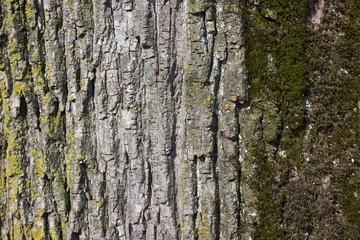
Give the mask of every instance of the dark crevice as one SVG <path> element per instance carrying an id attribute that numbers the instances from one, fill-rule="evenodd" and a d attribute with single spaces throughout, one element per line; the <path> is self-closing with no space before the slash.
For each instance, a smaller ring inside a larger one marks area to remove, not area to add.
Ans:
<path id="1" fill-rule="evenodd" d="M 34 110 L 36 118 L 36 127 L 34 127 L 40 131 L 38 132 L 41 132 L 40 121 L 40 111 L 39 107 L 40 109 L 38 102 L 36 101 L 35 102 Z"/>
<path id="2" fill-rule="evenodd" d="M 86 163 L 81 160 L 80 159 L 79 167 L 80 165 L 81 176 L 80 183 L 83 187 L 84 186 L 82 193 L 81 191 L 81 196 L 83 200 L 84 205 L 83 206 L 80 210 L 80 214 L 84 216 L 83 218 L 86 219 L 86 213 L 89 199 L 88 199 L 87 195 L 90 196 L 90 190 L 88 174 L 88 167 L 87 167 Z"/>
<path id="3" fill-rule="evenodd" d="M 80 64 L 79 62 L 75 62 L 74 69 L 75 67 L 75 74 L 76 90 L 77 92 L 80 91 L 81 87 L 81 73 Z M 76 61 L 75 59 L 74 61 Z"/>
<path id="4" fill-rule="evenodd" d="M 129 157 L 127 152 L 126 150 L 124 154 L 125 156 L 125 164 L 129 164 L 130 162 Z"/>
<path id="5" fill-rule="evenodd" d="M 215 35 L 214 33 L 213 39 L 210 50 L 209 55 L 208 67 L 207 80 L 206 80 L 204 85 L 206 85 L 204 86 L 210 85 L 210 80 L 213 66 L 214 58 L 214 52 L 215 48 L 214 50 L 215 44 Z"/>
<path id="6" fill-rule="evenodd" d="M 52 104 L 51 108 L 50 106 L 50 111 L 51 111 L 49 115 L 49 116 L 54 117 L 56 117 L 58 115 L 59 109 L 59 102 L 57 98 L 56 98 Z"/>
<path id="7" fill-rule="evenodd" d="M 111 0 L 106 0 L 104 3 L 104 11 L 105 13 L 107 9 L 110 8 L 111 8 Z"/>
<path id="8" fill-rule="evenodd" d="M 154 30 L 154 35 L 153 42 L 154 40 L 153 46 L 155 54 L 156 64 L 156 75 L 160 74 L 159 73 L 159 57 L 158 40 L 158 23 L 157 14 L 156 1 L 154 0 L 149 0 L 150 6 L 153 11 Z"/>
<path id="9" fill-rule="evenodd" d="M 176 133 L 177 127 L 177 123 L 176 100 L 176 90 L 175 79 L 177 75 L 177 64 L 175 38 L 176 40 L 176 22 L 172 18 L 176 19 L 176 15 L 173 15 L 173 10 L 174 9 L 170 8 L 170 39 L 172 40 L 171 49 L 171 62 L 172 64 L 170 70 L 169 79 L 168 77 L 171 98 L 172 104 L 172 123 L 171 142 L 170 159 L 169 163 L 170 183 L 169 194 L 172 207 L 174 223 L 175 228 L 178 224 L 177 215 L 178 210 L 177 203 L 177 193 L 176 182 L 175 163 L 177 155 L 176 146 L 177 148 L 177 137 Z M 176 234 L 176 239 L 180 238 L 179 237 L 179 233 L 177 229 Z"/>
<path id="10" fill-rule="evenodd" d="M 127 166 L 124 166 L 124 169 L 122 173 L 124 177 L 121 179 L 119 189 L 119 202 L 120 206 L 119 208 L 120 214 L 120 218 L 123 225 L 126 225 L 126 214 L 127 208 L 126 210 L 127 204 L 127 185 L 129 177 L 128 168 Z M 126 152 L 125 153 L 125 161 L 128 161 L 128 156 Z M 125 231 L 125 237 L 128 238 L 127 233 L 127 231 Z"/>
<path id="11" fill-rule="evenodd" d="M 80 233 L 74 232 L 72 232 L 71 235 L 71 240 L 80 240 Z"/>
<path id="12" fill-rule="evenodd" d="M 132 224 L 129 224 L 128 226 L 129 230 L 128 228 L 129 234 L 129 239 L 132 239 L 132 235 L 133 229 Z"/>
<path id="13" fill-rule="evenodd" d="M 157 240 L 157 225 L 155 225 L 154 228 L 154 240 Z"/>
<path id="14" fill-rule="evenodd" d="M 109 39 L 114 38 L 115 33 L 114 20 L 114 12 L 113 8 L 111 4 L 111 1 L 109 1 L 109 8 L 110 12 L 108 18 L 108 23 L 109 21 L 108 25 L 109 27 L 108 32 L 108 36 L 107 36 Z"/>
<path id="15" fill-rule="evenodd" d="M 3 15 L 4 17 L 3 13 L 2 6 L 0 3 L 0 29 L 2 29 L 3 23 Z M 0 47 L 1 45 L 1 39 L 0 41 Z M 1 37 L 1 33 L 0 31 L 0 35 Z"/>
<path id="16" fill-rule="evenodd" d="M 109 210 L 109 198 L 108 196 L 104 198 L 104 212 L 102 224 L 102 228 L 104 236 L 108 235 L 107 234 L 107 232 L 109 224 L 109 218 L 108 214 Z"/>
<path id="17" fill-rule="evenodd" d="M 152 187 L 153 179 L 152 172 L 152 168 L 149 160 L 145 160 L 147 163 L 148 168 L 147 183 L 147 192 L 146 197 L 147 195 L 147 200 L 141 213 L 140 214 L 139 222 L 142 223 L 143 223 L 145 231 L 144 229 L 144 235 L 146 235 L 147 227 L 148 227 L 147 224 L 145 217 L 146 211 L 148 211 L 150 209 L 152 200 Z M 144 175 L 145 176 L 146 176 L 145 172 Z"/>
<path id="18" fill-rule="evenodd" d="M 103 180 L 101 189 L 102 189 L 101 193 L 101 197 L 103 200 L 103 206 L 104 206 L 101 213 L 101 219 L 102 223 L 100 228 L 101 228 L 104 235 L 105 237 L 106 235 L 106 226 L 108 226 L 108 210 L 109 200 L 107 194 L 108 189 L 107 188 L 106 184 L 107 180 L 106 177 L 106 173 L 103 173 Z"/>
<path id="19" fill-rule="evenodd" d="M 220 239 L 220 202 L 219 183 L 218 174 L 216 169 L 218 157 L 218 119 L 219 109 L 218 96 L 220 85 L 221 77 L 222 65 L 226 63 L 228 55 L 228 50 L 226 47 L 226 53 L 224 61 L 218 61 L 217 69 L 215 77 L 213 92 L 214 99 L 213 104 L 213 117 L 211 125 L 213 147 L 211 152 L 210 157 L 212 164 L 212 169 L 215 185 L 215 199 L 214 214 L 215 220 L 214 224 L 215 232 L 215 239 Z"/>
<path id="20" fill-rule="evenodd" d="M 198 235 L 197 226 L 196 222 L 198 215 L 199 202 L 198 189 L 198 173 L 197 175 L 198 162 L 197 155 L 194 155 L 194 157 L 192 167 L 192 174 L 193 182 L 192 180 L 193 196 L 193 208 L 192 225 L 193 235 L 194 233 L 193 239 L 197 240 L 199 236 Z"/>
<path id="21" fill-rule="evenodd" d="M 171 45 L 171 49 L 172 53 L 173 53 L 174 48 L 172 47 L 175 45 L 176 33 L 176 26 L 175 24 L 173 28 L 173 16 L 176 21 L 176 14 L 173 13 L 173 9 L 171 8 L 170 8 L 169 25 L 169 35 L 170 41 L 169 45 Z M 173 54 L 172 54 L 170 56 L 172 59 L 173 55 Z M 174 34 L 174 38 L 173 36 Z"/>
<path id="22" fill-rule="evenodd" d="M 95 77 L 94 78 L 89 80 L 87 91 L 87 95 L 85 99 L 85 103 L 88 103 L 93 101 L 94 100 L 95 92 Z M 95 73 L 96 75 L 96 69 L 94 69 L 94 76 L 96 76 Z M 89 104 L 85 104 L 86 107 L 89 108 Z M 87 110 L 88 113 L 91 113 L 89 112 L 91 111 Z"/>
<path id="23" fill-rule="evenodd" d="M 107 0 L 103 3 L 104 7 L 104 13 L 105 17 L 106 25 L 105 29 L 107 33 L 107 36 L 105 36 L 109 39 L 113 38 L 115 33 L 114 20 L 114 10 L 112 6 L 112 2 L 111 0 Z"/>
<path id="24" fill-rule="evenodd" d="M 70 191 L 68 184 L 68 181 L 66 173 L 67 169 L 66 164 L 64 164 L 63 167 L 63 171 L 64 181 L 63 186 L 64 184 L 64 190 L 63 194 L 65 207 L 65 212 L 67 216 L 69 215 L 71 208 Z"/>
<path id="25" fill-rule="evenodd" d="M 49 223 L 49 218 L 48 220 L 49 214 L 48 212 L 45 212 L 42 217 L 44 222 L 44 234 L 46 239 L 50 239 Z"/>
<path id="26" fill-rule="evenodd" d="M 236 154 L 235 152 L 236 159 L 232 160 L 234 161 L 234 165 L 236 177 L 236 197 L 237 195 L 236 201 L 237 201 L 236 205 L 237 233 L 238 234 L 237 238 L 241 239 L 241 207 L 241 197 L 242 199 L 241 190 L 241 180 L 242 172 L 241 165 L 239 161 L 240 154 L 241 154 L 240 150 L 241 146 L 240 139 L 241 130 L 240 119 L 240 114 L 242 110 L 243 109 L 249 106 L 249 102 L 241 103 L 240 103 L 238 99 L 235 103 L 235 109 L 234 114 L 235 112 L 236 126 L 235 138 L 236 144 Z"/>
<path id="27" fill-rule="evenodd" d="M 148 161 L 149 172 L 148 173 L 148 203 L 144 210 L 144 211 L 148 209 L 151 204 L 152 194 L 152 184 L 153 180 L 152 173 L 152 168 L 150 162 Z"/>
<path id="28" fill-rule="evenodd" d="M 40 73 L 41 77 L 45 79 L 46 67 L 46 54 L 45 45 L 44 34 L 46 26 L 47 25 L 45 21 L 45 12 L 43 8 L 43 4 L 41 2 L 40 6 L 37 1 L 34 1 L 34 3 L 36 11 L 35 18 L 36 26 L 44 26 L 41 28 L 37 27 L 37 38 L 39 46 L 39 55 Z M 44 95 L 48 92 L 48 88 L 47 84 L 42 84 Z"/>
<path id="29" fill-rule="evenodd" d="M 169 165 L 170 181 L 170 190 L 169 194 L 173 212 L 174 226 L 177 226 L 177 210 L 178 212 L 177 205 L 177 200 L 176 198 L 177 194 L 176 183 L 175 166 L 175 162 L 177 154 L 176 149 L 177 135 L 176 137 L 177 120 L 177 116 L 176 111 L 174 111 L 173 118 L 173 122 L 171 140 L 171 148 Z M 178 238 L 178 231 L 176 231 L 176 238 Z"/>
<path id="30" fill-rule="evenodd" d="M 22 117 L 24 119 L 26 119 L 27 113 L 27 104 L 24 96 L 22 96 L 20 97 L 20 101 L 19 116 Z"/>

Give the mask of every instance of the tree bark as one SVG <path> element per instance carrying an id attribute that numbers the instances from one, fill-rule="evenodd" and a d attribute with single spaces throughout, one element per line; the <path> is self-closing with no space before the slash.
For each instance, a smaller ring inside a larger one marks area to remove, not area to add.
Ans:
<path id="1" fill-rule="evenodd" d="M 360 119 L 360 3 L 355 0 L 263 0 L 214 0 L 0 0 L 0 157 L 0 239 L 13 239 L 225 239 L 357 239 L 360 235 L 360 154 L 359 149 Z"/>

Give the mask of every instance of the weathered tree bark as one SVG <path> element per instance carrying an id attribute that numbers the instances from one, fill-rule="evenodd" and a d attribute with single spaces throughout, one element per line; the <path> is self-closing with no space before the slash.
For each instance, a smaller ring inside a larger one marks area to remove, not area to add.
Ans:
<path id="1" fill-rule="evenodd" d="M 360 115 L 360 3 L 355 0 L 263 0 L 163 0 L 0 0 L 0 157 L 0 239 L 297 239 L 358 239 L 360 235 Z"/>

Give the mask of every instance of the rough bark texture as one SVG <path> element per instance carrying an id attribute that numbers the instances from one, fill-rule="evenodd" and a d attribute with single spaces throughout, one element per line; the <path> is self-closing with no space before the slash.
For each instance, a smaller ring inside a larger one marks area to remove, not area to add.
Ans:
<path id="1" fill-rule="evenodd" d="M 0 239 L 13 239 L 222 239 L 358 239 L 360 235 L 360 141 L 360 3 L 355 0 L 262 0 L 162 0 L 1 0 L 0 9 L 0 157 Z"/>

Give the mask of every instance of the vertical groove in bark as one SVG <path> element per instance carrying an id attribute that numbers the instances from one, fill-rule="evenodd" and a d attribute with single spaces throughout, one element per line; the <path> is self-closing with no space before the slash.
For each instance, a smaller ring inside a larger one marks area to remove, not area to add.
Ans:
<path id="1" fill-rule="evenodd" d="M 218 110 L 219 106 L 218 99 L 219 90 L 221 78 L 222 65 L 222 61 L 217 62 L 217 67 L 214 79 L 213 96 L 214 96 L 212 114 L 211 130 L 212 132 L 212 150 L 211 154 L 212 168 L 212 172 L 214 180 L 215 188 L 215 194 L 214 201 L 215 199 L 214 214 L 214 222 L 215 238 L 220 238 L 220 223 L 221 219 L 220 212 L 220 204 L 219 181 L 217 168 L 218 154 L 218 114 Z M 226 61 L 226 56 L 224 60 L 224 64 Z"/>

